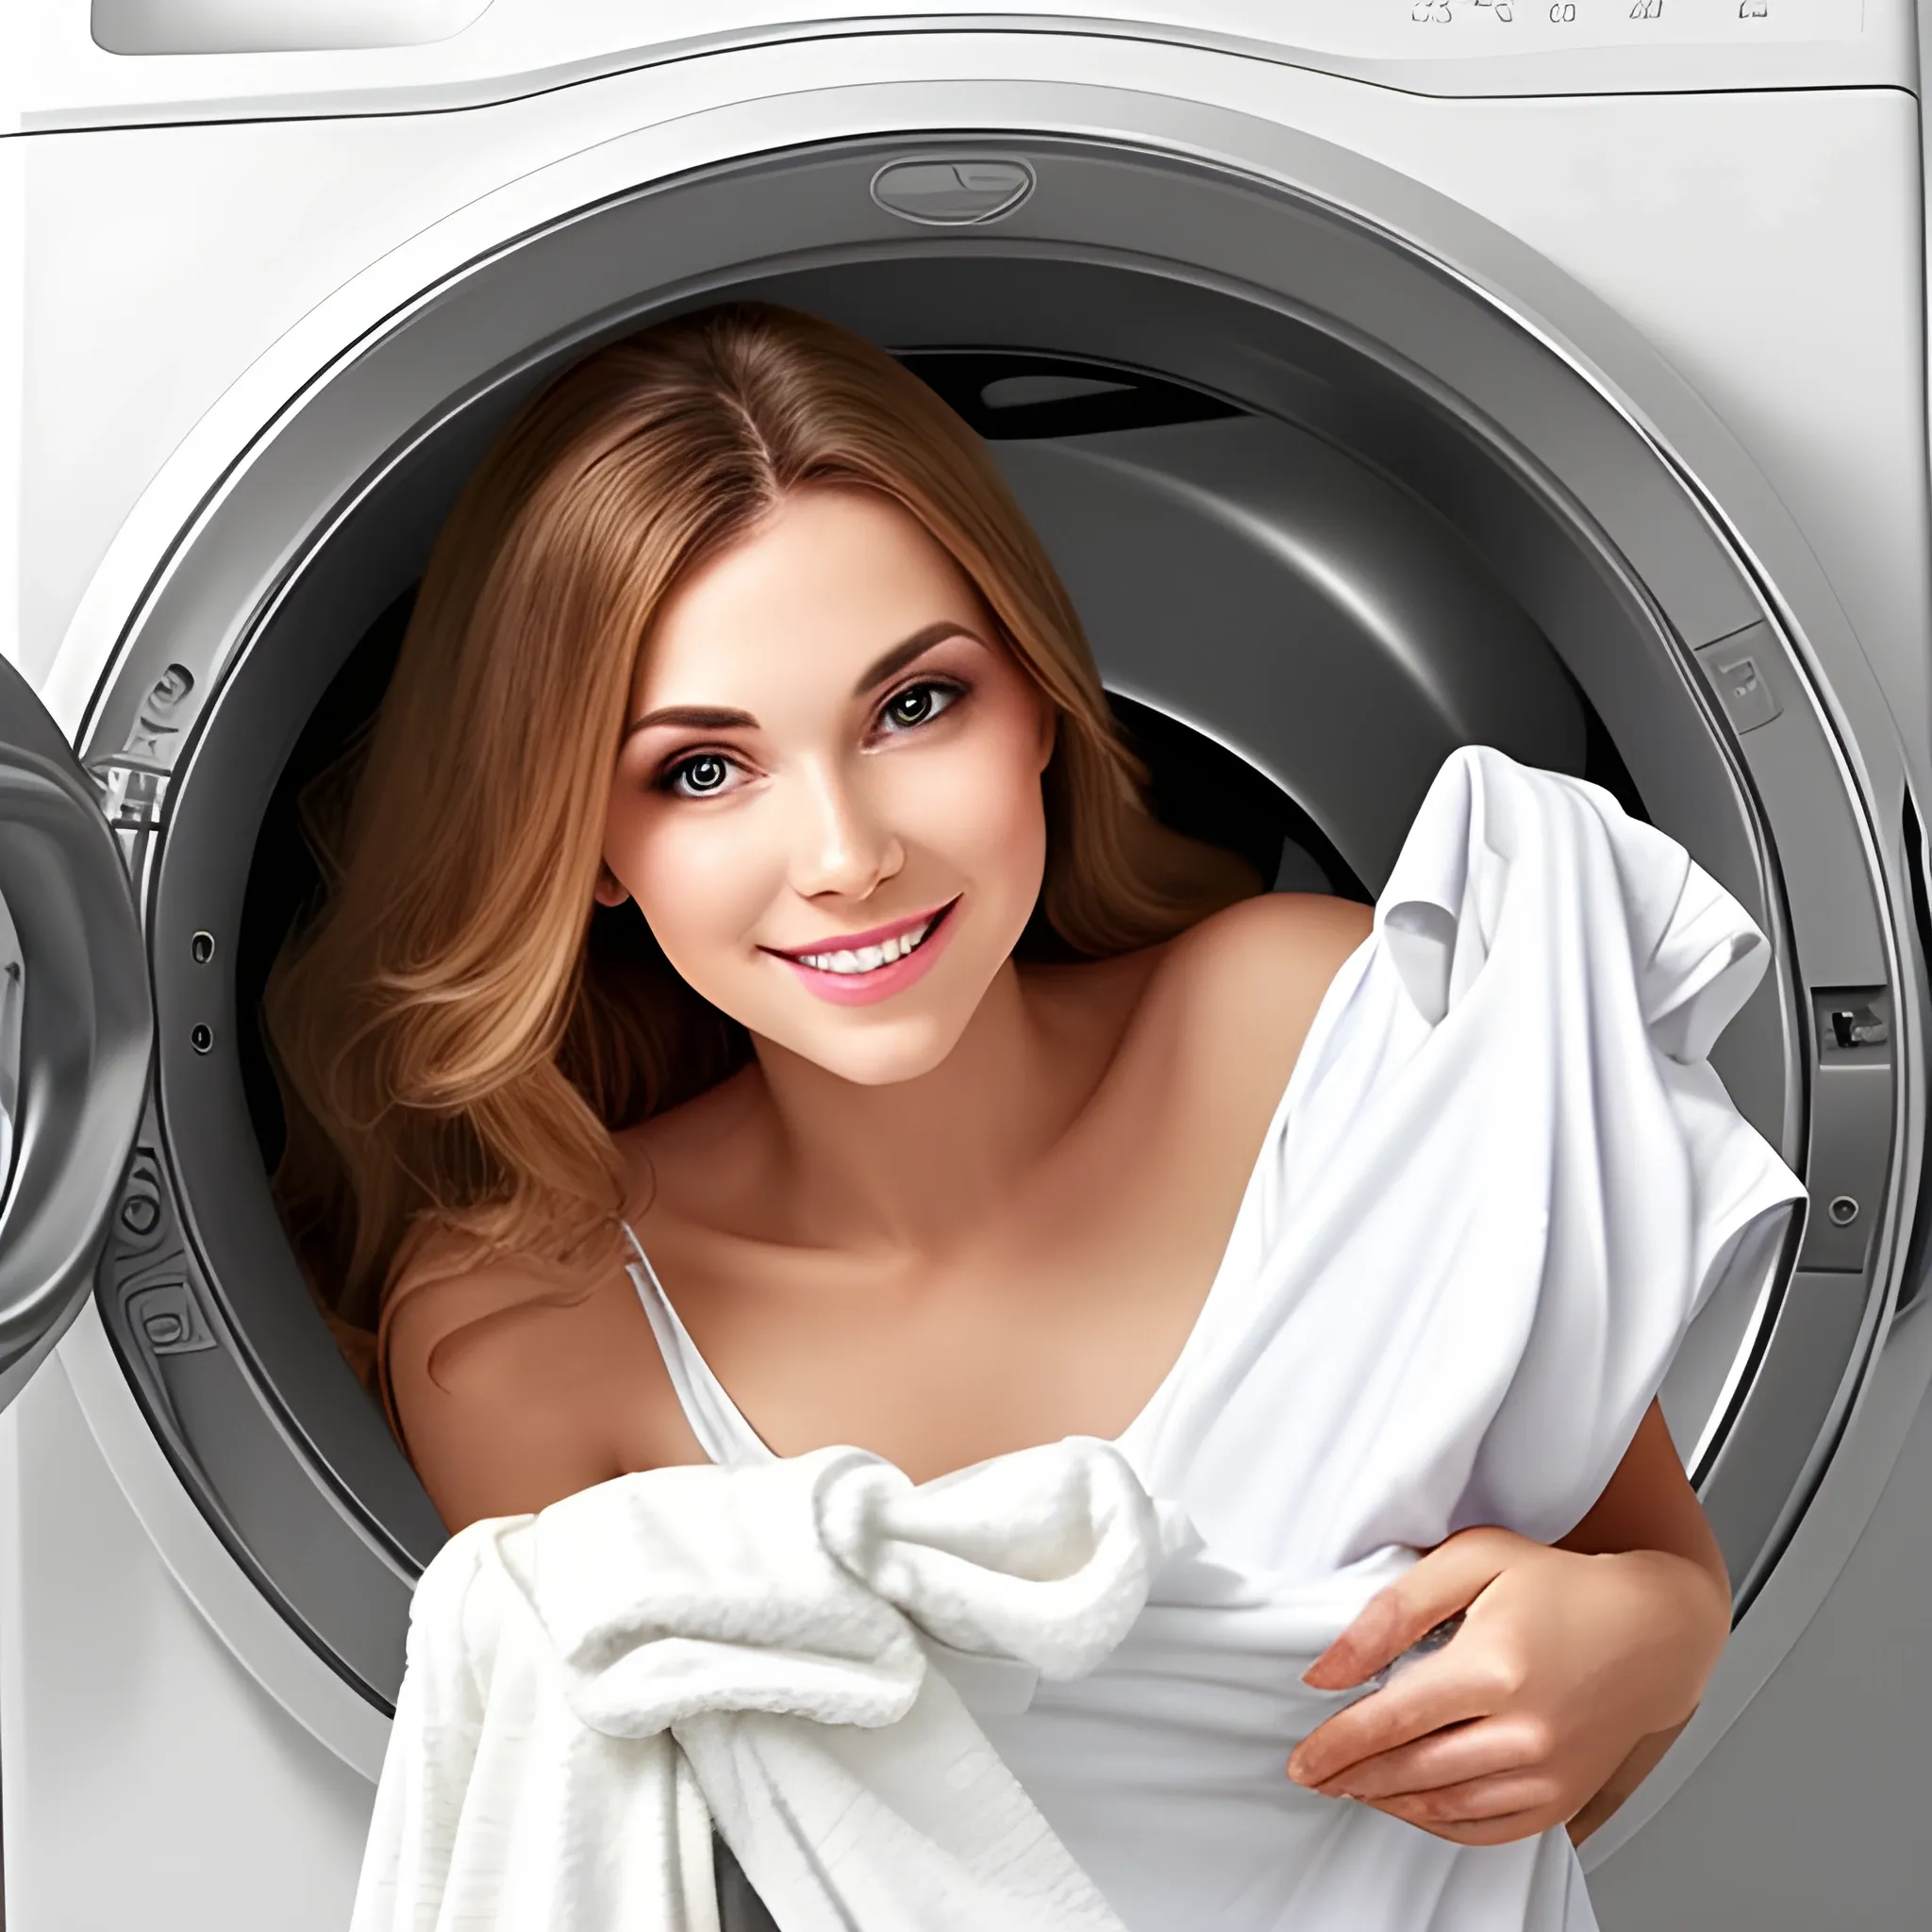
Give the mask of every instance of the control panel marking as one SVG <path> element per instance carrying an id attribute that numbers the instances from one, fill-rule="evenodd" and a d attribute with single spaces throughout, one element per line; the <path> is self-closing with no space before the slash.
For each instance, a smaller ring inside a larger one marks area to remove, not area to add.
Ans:
<path id="1" fill-rule="evenodd" d="M 1484 52 L 1539 52 L 1568 47 L 1660 44 L 1737 45 L 1767 41 L 1855 41 L 1863 35 L 1866 0 L 1391 0 L 1391 11 L 1416 30 L 1417 43 L 1482 41 Z"/>

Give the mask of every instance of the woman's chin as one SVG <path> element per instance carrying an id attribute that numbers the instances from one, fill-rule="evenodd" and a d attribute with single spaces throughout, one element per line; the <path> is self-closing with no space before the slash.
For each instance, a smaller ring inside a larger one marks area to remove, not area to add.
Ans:
<path id="1" fill-rule="evenodd" d="M 941 1067 L 958 1044 L 971 1013 L 962 1016 L 909 1015 L 885 1025 L 787 1025 L 753 1030 L 760 1041 L 855 1086 L 886 1087 L 918 1079 Z"/>

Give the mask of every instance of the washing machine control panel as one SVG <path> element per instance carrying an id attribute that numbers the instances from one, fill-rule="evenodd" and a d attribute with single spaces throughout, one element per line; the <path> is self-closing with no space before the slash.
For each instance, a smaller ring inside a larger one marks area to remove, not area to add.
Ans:
<path id="1" fill-rule="evenodd" d="M 1854 41 L 1864 33 L 1866 0 L 1387 0 L 1383 9 L 1389 47 L 1409 52 L 1558 52 L 1577 47 L 1679 45 L 1739 45 L 1774 42 Z"/>
<path id="2" fill-rule="evenodd" d="M 817 66 L 838 65 L 841 38 L 875 42 L 909 26 L 930 48 L 959 33 L 996 35 L 1012 46 L 1015 35 L 1107 40 L 1121 47 L 1165 42 L 1433 94 L 1484 97 L 1920 85 L 1914 0 L 994 0 L 981 7 L 965 0 L 385 0 L 378 6 L 304 0 L 51 0 L 11 10 L 0 3 L 0 135 L 160 124 L 445 110 L 516 99 L 620 73 L 792 41 Z"/>
<path id="3" fill-rule="evenodd" d="M 1153 24 L 1176 36 L 1227 43 L 1292 64 L 1379 82 L 1419 93 L 1483 96 L 1663 92 L 1918 84 L 1911 0 L 1058 0 L 1070 14 L 1100 9 Z"/>

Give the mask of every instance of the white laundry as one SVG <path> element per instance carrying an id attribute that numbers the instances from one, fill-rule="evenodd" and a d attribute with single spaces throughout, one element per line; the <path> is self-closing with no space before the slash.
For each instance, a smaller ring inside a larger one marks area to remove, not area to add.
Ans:
<path id="1" fill-rule="evenodd" d="M 1762 974 L 1770 950 L 1741 908 L 1671 840 L 1626 816 L 1603 791 L 1469 748 L 1451 757 L 1431 788 L 1378 904 L 1374 931 L 1326 993 L 1265 1142 L 1214 1285 L 1174 1371 L 1119 1442 L 1153 1494 L 1184 1506 L 1207 1550 L 1158 1578 L 1147 1611 L 1103 1666 L 1077 1683 L 1043 1685 L 1023 1717 L 984 1719 L 989 1737 L 1131 1932 L 1582 1932 L 1595 1924 L 1573 1848 L 1560 1829 L 1500 1847 L 1462 1848 L 1365 1807 L 1307 1793 L 1282 1774 L 1288 1749 L 1346 1699 L 1316 1700 L 1298 1677 L 1405 1551 L 1485 1522 L 1552 1542 L 1574 1527 L 1613 1474 L 1694 1312 L 1720 1286 L 1770 1270 L 1800 1184 L 1731 1105 L 1704 1056 Z"/>
<path id="2" fill-rule="evenodd" d="M 1161 1515 L 1111 1445 L 1073 1438 L 917 1487 L 881 1458 L 841 1447 L 750 1469 L 673 1468 L 604 1483 L 536 1515 L 487 1520 L 456 1536 L 425 1573 L 412 1610 L 408 1660 L 353 1921 L 354 1932 L 717 1932 L 710 1837 L 714 1820 L 761 1896 L 783 1899 L 786 1932 L 1120 1932 L 1119 1922 L 1058 1843 L 930 1657 L 1022 1707 L 1039 1679 L 1091 1670 L 1132 1624 L 1165 1550 L 1186 1535 L 1178 1511 Z"/>
<path id="3" fill-rule="evenodd" d="M 913 1561 L 854 1562 L 805 1498 L 846 1450 L 784 1462 L 771 1455 L 708 1370 L 640 1249 L 633 1272 L 692 1426 L 719 1469 L 625 1478 L 527 1519 L 467 1530 L 426 1575 L 355 1932 L 475 1925 L 700 1925 L 705 1804 L 783 1928 L 1121 1924 L 1130 1932 L 1585 1932 L 1594 1924 L 1572 1847 L 1560 1829 L 1502 1847 L 1464 1848 L 1285 1777 L 1292 1744 L 1358 1694 L 1311 1692 L 1299 1675 L 1380 1586 L 1458 1526 L 1491 1522 L 1552 1541 L 1581 1518 L 1618 1463 L 1693 1313 L 1720 1285 L 1768 1271 L 1799 1184 L 1732 1107 L 1704 1056 L 1763 972 L 1768 949 L 1740 907 L 1662 834 L 1628 819 L 1604 791 L 1472 749 L 1449 759 L 1419 814 L 1364 942 L 1329 988 L 1265 1140 L 1216 1278 L 1176 1364 L 1114 1448 L 1074 1440 L 894 1494 L 911 1523 L 931 1492 L 1008 1484 L 996 1534 L 911 1532 L 964 1562 L 943 1612 Z M 724 1582 L 771 1548 L 788 1576 L 813 1532 L 840 1569 L 978 1661 L 934 1650 L 973 1712 L 936 1676 L 896 1679 L 911 1715 L 858 1697 L 869 1631 L 881 1681 L 911 1658 L 893 1616 L 820 1582 L 735 1625 L 740 1599 L 677 1601 L 697 1630 L 781 1653 L 692 1680 L 767 1715 L 729 1717 L 669 1695 L 693 1631 L 665 1624 L 666 1577 Z M 1041 1513 L 1101 1567 L 1058 1604 L 1018 1589 L 1028 1613 L 1000 1623 L 984 1608 L 1052 1546 L 1012 1531 Z M 724 1501 L 666 1528 L 657 1513 L 672 1481 L 715 1479 L 720 1499 L 762 1474 L 791 1498 L 748 1542 Z M 1138 1530 L 1140 1557 L 1108 1570 L 1102 1534 L 1027 1491 L 1067 1483 L 1055 1452 Z M 784 1809 L 827 1765 L 866 1794 L 836 1824 Z M 568 1871 L 581 1911 L 508 1905 L 513 1877 Z M 841 1639 L 801 1658 L 770 1619 L 812 1616 L 819 1593 Z M 1025 1909 L 966 1907 L 964 1885 L 1008 1882 Z M 946 1790 L 947 1763 L 978 1765 L 984 1784 Z M 658 1752 L 646 1778 L 625 1752 Z M 506 1583 L 472 1588 L 491 1562 Z M 466 1675 L 468 1653 L 500 1674 Z"/>

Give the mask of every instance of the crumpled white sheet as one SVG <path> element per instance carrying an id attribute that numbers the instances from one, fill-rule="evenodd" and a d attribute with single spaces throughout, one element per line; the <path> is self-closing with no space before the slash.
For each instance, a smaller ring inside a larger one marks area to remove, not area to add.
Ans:
<path id="1" fill-rule="evenodd" d="M 457 1535 L 424 1574 L 412 1609 L 408 1663 L 352 1924 L 354 1932 L 716 1932 L 710 1834 L 714 1820 L 761 1898 L 780 1902 L 785 1932 L 1119 1932 L 1119 1923 L 984 1738 L 946 1674 L 1023 1706 L 1036 1677 L 1069 1678 L 1093 1668 L 1134 1623 L 1160 1561 L 1188 1536 L 1178 1512 L 1158 1510 L 1116 1448 L 1072 1438 L 915 1486 L 894 1467 L 862 1451 L 838 1447 L 754 1468 L 676 1467 L 611 1480 L 531 1516 L 486 1520 Z"/>
<path id="2" fill-rule="evenodd" d="M 1375 929 L 1325 993 L 1250 1181 L 1221 1270 L 1174 1373 L 1118 1442 L 1153 1495 L 1182 1505 L 1205 1547 L 1163 1568 L 1137 1626 L 1087 1677 L 1041 1685 L 1024 1714 L 981 1719 L 990 1739 L 1130 1932 L 1584 1932 L 1594 1924 L 1575 1855 L 1561 1828 L 1496 1847 L 1460 1847 L 1356 1803 L 1324 1800 L 1283 1777 L 1288 1751 L 1332 1710 L 1298 1675 L 1406 1555 L 1476 1523 L 1555 1542 L 1574 1527 L 1614 1472 L 1692 1319 L 1712 1294 L 1753 1307 L 1803 1189 L 1732 1104 L 1704 1056 L 1762 975 L 1771 951 L 1741 908 L 1669 837 L 1628 817 L 1603 790 L 1474 747 L 1453 755 L 1433 783 L 1377 906 Z"/>

